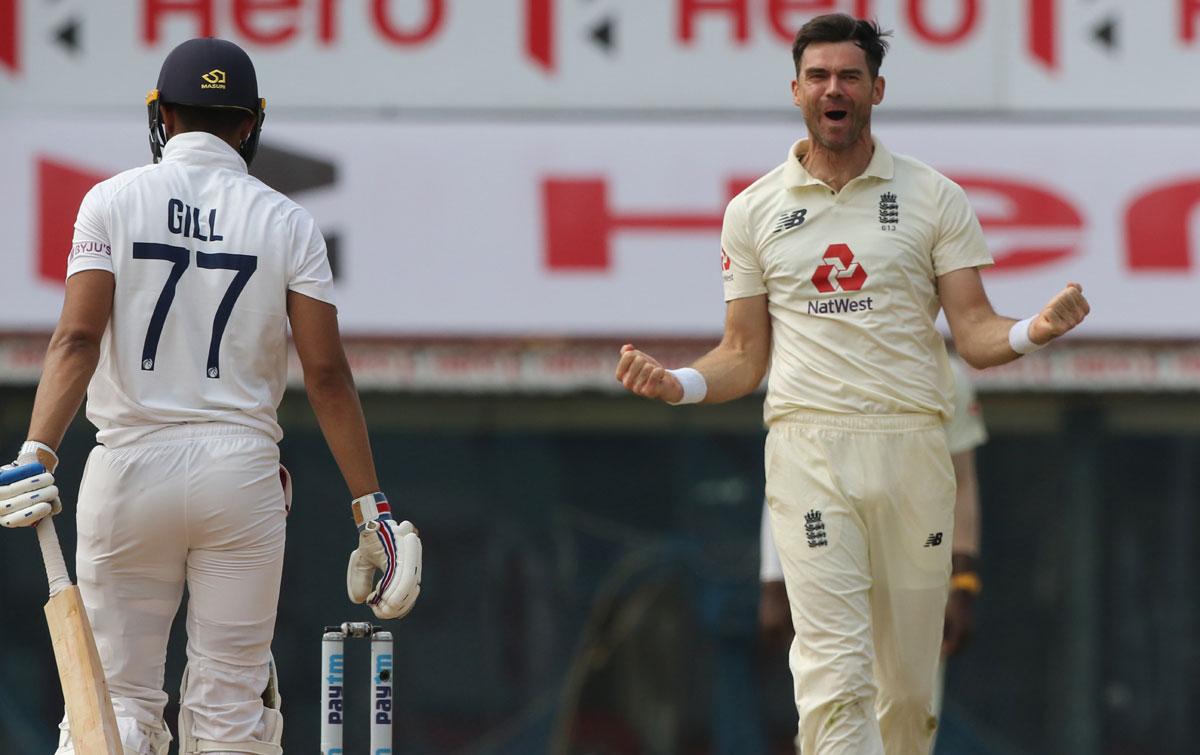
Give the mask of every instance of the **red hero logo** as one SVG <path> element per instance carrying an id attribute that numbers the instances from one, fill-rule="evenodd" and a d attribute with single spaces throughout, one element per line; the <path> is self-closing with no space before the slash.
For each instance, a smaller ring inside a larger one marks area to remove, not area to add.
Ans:
<path id="1" fill-rule="evenodd" d="M 731 266 L 731 259 L 727 254 L 724 249 L 721 249 L 721 266 L 723 271 L 728 271 Z"/>
<path id="2" fill-rule="evenodd" d="M 818 266 L 811 279 L 820 293 L 832 293 L 839 290 L 846 291 L 859 291 L 867 279 L 867 272 L 855 259 L 849 246 L 845 244 L 832 244 L 826 250 L 823 256 L 823 263 Z"/>

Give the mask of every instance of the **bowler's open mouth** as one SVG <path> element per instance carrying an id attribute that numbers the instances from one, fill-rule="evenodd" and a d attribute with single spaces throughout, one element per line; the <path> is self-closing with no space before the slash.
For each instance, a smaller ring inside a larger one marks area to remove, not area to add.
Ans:
<path id="1" fill-rule="evenodd" d="M 844 110 L 830 110 L 825 112 L 826 117 L 832 120 L 839 121 L 847 116 L 848 112 Z"/>

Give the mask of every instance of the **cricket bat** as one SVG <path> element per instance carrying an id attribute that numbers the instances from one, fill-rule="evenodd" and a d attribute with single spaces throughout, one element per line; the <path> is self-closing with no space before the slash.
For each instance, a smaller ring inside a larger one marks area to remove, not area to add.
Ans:
<path id="1" fill-rule="evenodd" d="M 124 755 L 108 688 L 92 630 L 78 587 L 71 582 L 51 515 L 47 516 L 35 525 L 46 568 L 50 597 L 45 607 L 46 616 L 57 664 L 74 750 L 79 755 Z"/>

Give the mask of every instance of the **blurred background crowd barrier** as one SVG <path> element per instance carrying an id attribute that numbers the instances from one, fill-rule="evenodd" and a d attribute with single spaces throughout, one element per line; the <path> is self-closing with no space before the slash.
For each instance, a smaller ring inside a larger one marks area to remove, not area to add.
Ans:
<path id="1" fill-rule="evenodd" d="M 617 348 L 629 339 L 681 365 L 715 344 L 722 324 L 718 234 L 725 201 L 779 161 L 804 128 L 790 101 L 790 37 L 813 14 L 838 10 L 877 18 L 895 33 L 873 131 L 892 149 L 930 163 L 967 189 L 997 263 L 984 277 L 997 310 L 1025 317 L 1068 280 L 1081 281 L 1094 309 L 1081 331 L 1054 348 L 975 376 L 992 440 L 977 451 L 983 510 L 983 592 L 975 644 L 951 664 L 940 754 L 1152 755 L 1199 752 L 1200 633 L 1197 603 L 1200 478 L 1200 154 L 1200 0 L 133 0 L 0 0 L 0 447 L 14 452 L 24 435 L 43 350 L 58 313 L 72 223 L 81 198 L 95 182 L 148 160 L 144 99 L 168 50 L 189 36 L 218 35 L 242 44 L 255 60 L 268 113 L 254 173 L 312 210 L 329 241 L 343 326 L 375 442 L 384 489 L 420 529 L 427 549 L 422 597 L 412 617 L 396 625 L 397 753 L 735 753 L 787 753 L 795 719 L 785 658 L 766 651 L 757 638 L 757 533 L 762 491 L 761 395 L 723 406 L 673 409 L 622 396 L 612 376 Z M 345 601 L 343 567 L 353 541 L 343 487 L 304 400 L 293 355 L 293 386 L 281 409 L 284 459 L 297 480 L 276 643 L 291 753 L 316 750 L 320 628 L 367 614 Z M 0 544 L 0 754 L 51 752 L 60 700 L 41 612 L 45 589 L 33 536 L 11 531 Z M 366 747 L 365 662 L 349 659 L 348 749 Z M 68 513 L 93 430 L 81 417 L 61 448 Z M 177 690 L 183 646 L 173 643 L 166 686 Z M 59 521 L 67 546 L 75 535 L 70 514 Z"/>

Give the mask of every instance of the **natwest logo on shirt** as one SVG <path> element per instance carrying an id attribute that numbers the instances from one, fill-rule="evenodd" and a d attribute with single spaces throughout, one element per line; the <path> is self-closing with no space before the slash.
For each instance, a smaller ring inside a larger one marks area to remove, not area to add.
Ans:
<path id="1" fill-rule="evenodd" d="M 838 291 L 860 291 L 868 277 L 866 270 L 855 260 L 852 252 L 847 244 L 831 244 L 825 251 L 822 264 L 818 265 L 811 279 L 820 293 L 832 293 Z"/>

